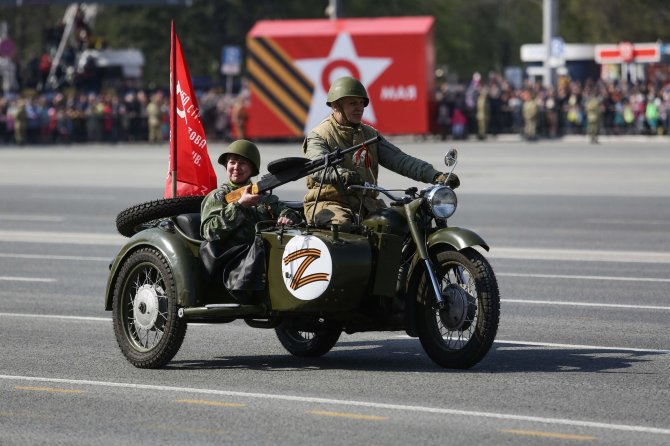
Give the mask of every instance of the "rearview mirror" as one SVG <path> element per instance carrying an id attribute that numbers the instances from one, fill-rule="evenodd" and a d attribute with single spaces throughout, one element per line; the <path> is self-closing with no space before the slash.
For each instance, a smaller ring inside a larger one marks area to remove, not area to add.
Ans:
<path id="1" fill-rule="evenodd" d="M 454 165 L 457 161 L 458 153 L 456 149 L 450 149 L 445 156 L 444 161 L 446 166 L 450 167 Z"/>

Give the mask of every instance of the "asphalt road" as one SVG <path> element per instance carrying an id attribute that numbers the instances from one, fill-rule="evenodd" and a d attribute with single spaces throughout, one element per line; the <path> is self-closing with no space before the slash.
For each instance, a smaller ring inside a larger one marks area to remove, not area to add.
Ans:
<path id="1" fill-rule="evenodd" d="M 481 363 L 467 371 L 441 370 L 426 357 L 418 341 L 399 332 L 344 335 L 330 354 L 318 359 L 299 359 L 285 352 L 271 330 L 252 329 L 243 324 L 190 325 L 183 346 L 172 362 L 162 370 L 137 370 L 122 357 L 112 332 L 111 315 L 102 308 L 109 263 L 124 240 L 114 229 L 115 215 L 129 205 L 161 197 L 168 163 L 165 146 L 85 146 L 0 149 L 0 445 L 255 444 L 368 444 L 375 445 L 434 444 L 543 445 L 547 444 L 670 445 L 670 174 L 669 143 L 632 140 L 589 145 L 582 140 L 529 144 L 516 141 L 459 142 L 459 209 L 450 223 L 476 230 L 492 247 L 489 258 L 497 274 L 503 301 L 500 327 L 495 345 Z M 455 144 L 399 140 L 404 150 L 440 166 L 444 151 Z M 300 155 L 299 144 L 261 144 L 264 163 L 279 157 Z M 383 171 L 379 183 L 390 188 L 414 185 L 411 181 Z M 284 199 L 301 199 L 303 182 L 296 182 L 275 191 Z M 210 145 L 213 160 L 223 145 Z"/>

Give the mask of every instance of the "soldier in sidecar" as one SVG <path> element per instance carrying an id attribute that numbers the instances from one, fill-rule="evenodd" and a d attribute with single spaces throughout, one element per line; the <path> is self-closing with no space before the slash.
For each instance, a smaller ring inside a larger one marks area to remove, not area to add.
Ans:
<path id="1" fill-rule="evenodd" d="M 258 175 L 261 161 L 260 153 L 256 145 L 246 140 L 237 140 L 230 144 L 226 150 L 219 156 L 218 162 L 224 166 L 228 175 L 228 181 L 205 197 L 201 207 L 201 234 L 205 241 L 200 248 L 201 259 L 214 276 L 220 276 L 225 264 L 239 263 L 242 259 L 254 254 L 253 250 L 256 230 L 255 225 L 262 221 L 276 221 L 277 226 L 298 224 L 303 221 L 301 214 L 281 203 L 275 195 L 251 193 L 251 177 Z M 264 260 L 261 256 L 253 262 L 242 264 L 231 277 L 229 269 L 224 280 L 232 282 L 226 287 L 240 291 L 236 296 L 241 301 L 251 299 L 241 291 L 261 291 L 266 286 Z M 238 201 L 227 202 L 226 195 L 236 191 L 242 191 Z"/>

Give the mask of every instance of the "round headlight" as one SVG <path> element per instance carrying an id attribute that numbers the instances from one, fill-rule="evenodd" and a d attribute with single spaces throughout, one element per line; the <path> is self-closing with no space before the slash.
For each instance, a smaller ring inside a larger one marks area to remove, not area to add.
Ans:
<path id="1" fill-rule="evenodd" d="M 455 211 L 457 207 L 457 198 L 455 193 L 451 188 L 443 186 L 437 186 L 430 191 L 427 196 L 427 201 L 429 206 L 435 217 L 445 219 L 450 217 Z"/>

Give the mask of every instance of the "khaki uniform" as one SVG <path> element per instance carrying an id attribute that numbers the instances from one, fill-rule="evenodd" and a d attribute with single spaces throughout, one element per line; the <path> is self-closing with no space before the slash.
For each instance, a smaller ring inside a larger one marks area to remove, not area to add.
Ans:
<path id="1" fill-rule="evenodd" d="M 307 177 L 308 191 L 304 198 L 305 218 L 312 224 L 312 215 L 315 211 L 314 222 L 317 226 L 327 226 L 334 223 L 342 226 L 343 231 L 350 230 L 356 216 L 360 211 L 362 218 L 373 211 L 386 206 L 383 201 L 378 199 L 376 192 L 356 190 L 348 191 L 339 184 L 336 173 L 332 170 L 323 178 L 323 170 Z M 335 168 L 341 177 L 349 172 L 356 171 L 364 182 L 376 184 L 380 165 L 401 175 L 429 184 L 441 173 L 433 168 L 430 164 L 404 153 L 398 148 L 383 138 L 377 143 L 372 144 L 366 149 L 345 155 L 344 161 Z M 359 144 L 378 135 L 376 129 L 367 125 L 345 126 L 338 123 L 332 114 L 309 133 L 303 144 L 303 150 L 307 158 L 316 159 L 338 148 L 343 149 Z M 321 181 L 323 183 L 317 205 L 316 200 Z"/>
<path id="2" fill-rule="evenodd" d="M 161 141 L 161 114 L 160 105 L 157 100 L 153 100 L 147 105 L 148 127 L 148 141 L 153 143 Z"/>
<path id="3" fill-rule="evenodd" d="M 530 140 L 535 140 L 537 136 L 536 134 L 537 122 L 538 110 L 538 106 L 534 98 L 531 97 L 524 102 L 522 110 L 523 114 L 524 122 L 524 132 L 526 137 Z"/>
<path id="4" fill-rule="evenodd" d="M 220 240 L 230 247 L 235 245 L 252 243 L 255 235 L 255 224 L 261 221 L 275 221 L 281 216 L 287 217 L 297 224 L 302 221 L 302 217 L 296 212 L 282 204 L 275 195 L 263 195 L 257 205 L 250 207 L 244 207 L 236 203 L 226 203 L 225 195 L 245 185 L 234 185 L 229 183 L 221 185 L 218 189 L 210 192 L 204 199 L 201 206 L 201 236 L 208 241 Z"/>
<path id="5" fill-rule="evenodd" d="M 488 98 L 488 94 L 487 90 L 482 90 L 479 95 L 476 102 L 476 117 L 478 125 L 478 139 L 485 139 L 488 131 L 488 127 L 490 118 L 490 103 Z"/>
<path id="6" fill-rule="evenodd" d="M 17 106 L 14 112 L 14 137 L 16 144 L 21 145 L 25 144 L 27 140 L 27 122 L 28 120 L 26 106 L 24 102 L 20 101 Z"/>
<path id="7" fill-rule="evenodd" d="M 597 143 L 598 141 L 599 128 L 600 116 L 601 116 L 600 103 L 599 99 L 595 96 L 591 96 L 586 102 L 585 106 L 586 110 L 587 124 L 587 131 L 589 136 L 592 143 Z"/>

